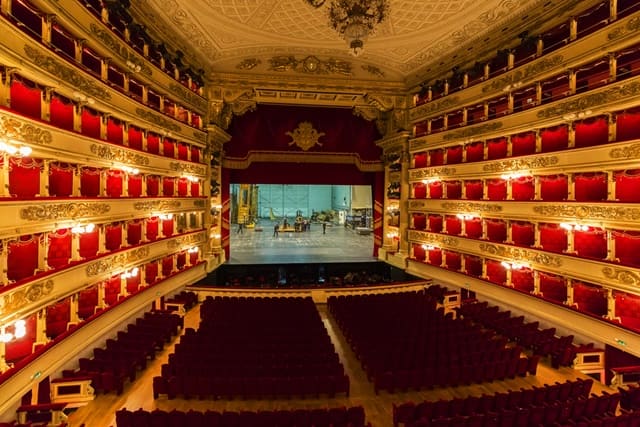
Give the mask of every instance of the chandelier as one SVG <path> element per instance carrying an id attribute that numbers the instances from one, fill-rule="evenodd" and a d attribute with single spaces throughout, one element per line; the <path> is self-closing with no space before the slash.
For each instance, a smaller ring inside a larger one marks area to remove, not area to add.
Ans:
<path id="1" fill-rule="evenodd" d="M 388 12 L 388 5 L 387 0 L 332 0 L 329 6 L 329 16 L 330 26 L 340 34 L 348 44 L 350 53 L 356 56 L 360 55 L 363 51 L 364 47 L 364 42 L 368 36 L 374 33 L 376 25 L 381 23 L 385 18 Z M 318 8 L 324 4 L 326 0 L 305 0 L 312 6 Z"/>

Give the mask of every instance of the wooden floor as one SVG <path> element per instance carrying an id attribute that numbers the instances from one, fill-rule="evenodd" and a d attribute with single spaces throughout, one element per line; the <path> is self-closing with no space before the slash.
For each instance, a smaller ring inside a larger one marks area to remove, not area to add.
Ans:
<path id="1" fill-rule="evenodd" d="M 513 380 L 413 392 L 391 394 L 386 392 L 375 395 L 372 384 L 366 378 L 365 374 L 335 323 L 328 313 L 325 305 L 317 305 L 318 309 L 344 366 L 351 380 L 351 392 L 349 397 L 269 400 L 188 400 L 180 399 L 168 400 L 163 396 L 154 401 L 152 393 L 152 378 L 160 374 L 161 365 L 167 362 L 168 356 L 172 351 L 177 338 L 152 360 L 145 371 L 139 373 L 136 382 L 125 385 L 125 392 L 119 396 L 114 394 L 100 395 L 89 405 L 79 408 L 69 416 L 70 427 L 106 427 L 115 426 L 115 411 L 122 408 L 133 410 L 140 408 L 150 411 L 158 408 L 164 410 L 176 409 L 186 411 L 190 409 L 202 411 L 209 409 L 220 411 L 229 410 L 262 410 L 351 406 L 363 405 L 368 420 L 375 427 L 392 427 L 392 403 L 444 399 L 494 393 L 552 383 L 586 376 L 569 368 L 552 369 L 545 359 L 540 364 L 537 375 L 524 378 L 519 377 Z M 185 327 L 197 328 L 199 320 L 199 306 L 195 306 L 185 317 Z M 608 387 L 595 380 L 592 391 L 599 394 L 602 390 L 613 391 Z"/>

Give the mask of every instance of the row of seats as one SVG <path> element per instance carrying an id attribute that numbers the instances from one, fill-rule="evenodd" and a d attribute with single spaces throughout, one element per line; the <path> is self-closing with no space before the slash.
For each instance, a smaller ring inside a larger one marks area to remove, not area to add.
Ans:
<path id="1" fill-rule="evenodd" d="M 178 294 L 164 301 L 165 305 L 170 304 L 183 304 L 185 311 L 187 311 L 194 307 L 198 302 L 198 297 L 196 293 L 192 291 L 183 290 Z"/>

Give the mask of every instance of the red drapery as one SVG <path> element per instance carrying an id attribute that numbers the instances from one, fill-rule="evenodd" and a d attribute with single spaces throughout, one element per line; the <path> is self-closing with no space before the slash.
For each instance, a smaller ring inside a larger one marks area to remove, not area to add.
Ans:
<path id="1" fill-rule="evenodd" d="M 50 110 L 50 123 L 56 127 L 72 131 L 74 122 L 74 107 L 72 101 L 62 96 L 55 94 L 51 95 Z"/>
<path id="2" fill-rule="evenodd" d="M 70 320 L 70 302 L 69 298 L 66 298 L 55 304 L 49 305 L 46 309 L 46 335 L 51 338 L 54 338 L 63 333 L 66 332 L 68 324 Z"/>
<path id="3" fill-rule="evenodd" d="M 165 137 L 163 141 L 163 154 L 165 157 L 174 158 L 175 152 L 175 140 Z"/>
<path id="4" fill-rule="evenodd" d="M 158 263 L 154 262 L 145 265 L 145 279 L 146 283 L 151 284 L 155 283 L 158 273 Z"/>
<path id="5" fill-rule="evenodd" d="M 151 154 L 158 154 L 159 152 L 160 136 L 152 132 L 148 132 L 147 139 L 147 151 Z"/>
<path id="6" fill-rule="evenodd" d="M 173 268 L 173 258 L 170 256 L 168 256 L 162 259 L 162 274 L 165 278 L 166 277 L 172 274 Z"/>
<path id="7" fill-rule="evenodd" d="M 191 196 L 193 197 L 197 197 L 200 196 L 200 186 L 199 182 L 191 182 L 190 185 L 191 189 L 190 187 Z"/>
<path id="8" fill-rule="evenodd" d="M 130 174 L 127 179 L 129 180 L 127 185 L 128 189 L 128 197 L 142 197 L 142 179 L 143 179 L 141 175 L 136 175 Z"/>
<path id="9" fill-rule="evenodd" d="M 447 199 L 460 199 L 462 195 L 462 185 L 460 181 L 447 181 L 449 182 L 445 182 L 446 188 L 446 193 Z"/>
<path id="10" fill-rule="evenodd" d="M 476 239 L 480 239 L 482 236 L 482 222 L 480 218 L 472 218 L 470 219 L 465 219 L 465 230 L 467 237 Z"/>
<path id="11" fill-rule="evenodd" d="M 443 256 L 442 252 L 440 248 L 434 248 L 429 250 L 429 264 L 436 266 L 440 266 L 442 263 L 442 256 Z"/>
<path id="12" fill-rule="evenodd" d="M 428 218 L 429 230 L 430 231 L 436 233 L 438 233 L 442 231 L 443 223 L 443 218 L 441 215 L 433 214 L 429 214 Z"/>
<path id="13" fill-rule="evenodd" d="M 142 150 L 142 145 L 143 147 L 142 140 L 143 134 L 141 129 L 133 125 L 129 125 L 128 130 L 128 146 L 133 149 Z"/>
<path id="14" fill-rule="evenodd" d="M 541 130 L 540 134 L 541 136 L 541 152 L 547 152 L 561 150 L 568 148 L 568 128 L 566 124 L 557 126 Z"/>
<path id="15" fill-rule="evenodd" d="M 422 183 L 415 183 L 413 184 L 414 188 L 414 198 L 418 199 L 422 199 L 426 198 L 426 186 Z"/>
<path id="16" fill-rule="evenodd" d="M 108 197 L 112 197 L 114 198 L 121 197 L 123 192 L 123 181 L 125 177 L 123 172 L 119 170 L 108 170 L 106 174 L 106 192 Z"/>
<path id="17" fill-rule="evenodd" d="M 516 245 L 531 247 L 535 242 L 534 225 L 526 222 L 511 221 L 512 241 Z"/>
<path id="18" fill-rule="evenodd" d="M 178 146 L 178 159 L 186 161 L 187 159 L 188 161 L 188 147 L 187 145 L 183 143 L 179 143 Z"/>
<path id="19" fill-rule="evenodd" d="M 413 258 L 416 260 L 421 262 L 425 260 L 426 257 L 426 253 L 424 248 L 423 248 L 421 244 L 412 243 L 413 254 Z"/>
<path id="20" fill-rule="evenodd" d="M 78 297 L 78 315 L 81 319 L 85 319 L 93 315 L 98 304 L 98 289 L 96 285 L 91 287 L 80 291 Z"/>
<path id="21" fill-rule="evenodd" d="M 435 182 L 432 182 L 428 184 L 429 188 L 429 198 L 432 199 L 438 199 L 442 198 L 442 183 L 439 181 Z"/>
<path id="22" fill-rule="evenodd" d="M 555 252 L 559 253 L 565 251 L 567 248 L 567 231 L 555 224 L 541 224 L 539 225 L 540 235 L 540 244 L 545 251 Z"/>
<path id="23" fill-rule="evenodd" d="M 7 272 L 7 276 L 10 281 L 16 281 L 33 276 L 34 273 L 38 266 L 38 237 L 33 235 L 24 235 L 15 240 L 10 242 L 8 246 Z"/>
<path id="24" fill-rule="evenodd" d="M 33 348 L 36 338 L 36 318 L 37 314 L 34 314 L 25 319 L 25 323 L 26 333 L 24 337 L 15 339 L 5 344 L 5 359 L 7 363 L 15 363 L 24 358 L 32 354 Z M 11 326 L 7 327 L 7 332 L 13 333 L 15 329 L 12 324 Z"/>
<path id="25" fill-rule="evenodd" d="M 160 177 L 158 176 L 149 175 L 151 176 L 147 176 L 147 193 L 146 195 L 150 197 L 154 197 L 158 196 L 159 193 Z"/>
<path id="26" fill-rule="evenodd" d="M 616 116 L 616 141 L 626 141 L 636 139 L 640 139 L 640 107 L 620 112 Z"/>
<path id="27" fill-rule="evenodd" d="M 166 220 L 162 220 L 162 228 L 163 236 L 165 237 L 169 237 L 173 235 L 174 229 L 173 224 L 173 220 L 171 219 L 164 219 Z"/>
<path id="28" fill-rule="evenodd" d="M 177 186 L 177 190 L 178 196 L 183 197 L 187 196 L 188 192 L 188 182 L 187 178 L 181 177 L 179 178 L 178 179 Z"/>
<path id="29" fill-rule="evenodd" d="M 197 163 L 201 162 L 200 161 L 200 150 L 198 147 L 194 146 L 192 146 L 190 150 L 191 152 L 191 161 Z"/>
<path id="30" fill-rule="evenodd" d="M 565 282 L 563 277 L 547 273 L 541 272 L 539 273 L 540 281 L 540 291 L 543 297 L 561 304 L 565 302 L 567 298 L 567 291 Z"/>
<path id="31" fill-rule="evenodd" d="M 451 147 L 447 148 L 447 164 L 457 164 L 462 162 L 462 158 L 463 148 L 462 146 L 454 146 L 456 147 Z"/>
<path id="32" fill-rule="evenodd" d="M 100 124 L 101 120 L 100 116 L 98 112 L 87 107 L 82 108 L 81 121 L 81 133 L 86 136 L 98 139 L 100 138 Z"/>
<path id="33" fill-rule="evenodd" d="M 123 144 L 123 133 L 124 131 L 122 122 L 120 120 L 110 117 L 109 117 L 107 121 L 107 141 L 118 144 Z"/>
<path id="34" fill-rule="evenodd" d="M 81 170 L 80 179 L 81 195 L 84 197 L 97 197 L 100 192 L 100 188 L 101 170 L 97 168 L 87 167 L 83 167 Z"/>
<path id="35" fill-rule="evenodd" d="M 615 174 L 615 182 L 616 188 L 615 195 L 616 199 L 622 202 L 640 202 L 640 191 L 637 190 L 640 188 L 640 169 L 629 170 L 617 171 Z"/>
<path id="36" fill-rule="evenodd" d="M 461 222 L 459 218 L 458 218 L 454 215 L 446 215 L 445 219 L 446 223 L 446 233 L 452 235 L 459 235 L 461 232 Z"/>
<path id="37" fill-rule="evenodd" d="M 70 229 L 60 229 L 48 234 L 48 240 L 49 244 L 47 256 L 47 262 L 50 267 L 55 269 L 64 267 L 68 264 L 71 257 L 71 250 L 72 234 Z"/>
<path id="38" fill-rule="evenodd" d="M 460 270 L 461 264 L 461 257 L 459 253 L 451 251 L 445 251 L 445 261 L 447 269 L 451 270 L 456 271 Z"/>
<path id="39" fill-rule="evenodd" d="M 437 149 L 435 150 L 430 150 L 429 153 L 430 162 L 430 166 L 439 166 L 444 164 L 444 150 L 442 149 Z"/>
<path id="40" fill-rule="evenodd" d="M 24 198 L 32 198 L 39 194 L 40 190 L 40 173 L 43 161 L 27 157 L 21 158 L 12 158 L 9 159 L 9 192 L 13 197 Z"/>
<path id="41" fill-rule="evenodd" d="M 589 284 L 574 280 L 572 283 L 573 289 L 573 301 L 579 310 L 600 317 L 607 315 L 607 291 L 604 289 L 594 284 Z"/>
<path id="42" fill-rule="evenodd" d="M 425 230 L 426 228 L 426 216 L 423 214 L 419 213 L 416 213 L 412 214 L 413 218 L 413 228 L 419 230 Z"/>
<path id="43" fill-rule="evenodd" d="M 126 288 L 128 293 L 131 294 L 138 292 L 140 284 L 140 274 L 138 274 L 132 277 L 128 277 L 126 280 Z"/>
<path id="44" fill-rule="evenodd" d="M 122 243 L 122 227 L 120 223 L 106 225 L 105 230 L 105 246 L 107 250 L 111 251 L 115 251 L 121 248 Z"/>
<path id="45" fill-rule="evenodd" d="M 174 194 L 174 182 L 175 182 L 173 177 L 163 177 L 162 181 L 163 195 L 164 196 L 173 196 Z"/>
<path id="46" fill-rule="evenodd" d="M 464 255 L 465 263 L 465 269 L 467 274 L 476 277 L 480 277 L 482 274 L 482 259 L 479 257 L 471 255 Z"/>
<path id="47" fill-rule="evenodd" d="M 602 201 L 607 200 L 608 187 L 607 182 L 607 173 L 582 173 L 574 175 L 575 189 L 575 201 Z"/>
<path id="48" fill-rule="evenodd" d="M 70 197 L 73 193 L 73 176 L 75 172 L 75 167 L 66 163 L 52 162 L 49 166 L 49 195 L 53 197 Z"/>
<path id="49" fill-rule="evenodd" d="M 574 248 L 580 257 L 602 259 L 606 259 L 607 255 L 607 236 L 604 230 L 597 228 L 590 228 L 589 231 L 574 231 Z"/>
<path id="50" fill-rule="evenodd" d="M 486 226 L 487 232 L 487 237 L 490 241 L 497 242 L 505 242 L 507 235 L 507 227 L 505 221 L 497 219 L 485 219 Z"/>
<path id="51" fill-rule="evenodd" d="M 533 292 L 534 288 L 534 284 L 533 271 L 527 268 L 521 268 L 519 269 L 513 269 L 511 281 L 514 288 L 524 292 L 529 293 Z"/>
<path id="52" fill-rule="evenodd" d="M 79 239 L 79 254 L 81 258 L 86 259 L 95 257 L 97 255 L 99 248 L 99 232 L 96 227 L 92 232 L 88 233 L 84 233 L 80 234 Z"/>
<path id="53" fill-rule="evenodd" d="M 37 119 L 41 119 L 41 108 L 42 90 L 34 83 L 21 77 L 14 75 L 11 82 L 10 91 L 10 102 L 12 110 L 29 117 Z"/>
<path id="54" fill-rule="evenodd" d="M 158 235 L 159 225 L 159 221 L 158 217 L 151 217 L 146 220 L 146 237 L 148 241 L 154 241 L 157 239 Z"/>
<path id="55" fill-rule="evenodd" d="M 485 261 L 486 267 L 487 281 L 500 285 L 504 285 L 506 282 L 506 270 L 500 261 L 490 259 Z"/>
<path id="56" fill-rule="evenodd" d="M 414 167 L 417 168 L 423 168 L 427 166 L 427 154 L 425 153 L 418 153 L 414 154 Z"/>
<path id="57" fill-rule="evenodd" d="M 127 223 L 127 243 L 132 246 L 140 243 L 142 230 L 143 222 L 139 220 L 137 220 Z"/>
<path id="58" fill-rule="evenodd" d="M 597 145 L 606 144 L 608 141 L 608 123 L 606 115 L 603 117 L 596 117 L 588 119 L 575 123 L 575 148 L 594 146 Z"/>
<path id="59" fill-rule="evenodd" d="M 469 144 L 465 146 L 466 154 L 466 161 L 471 162 L 482 161 L 484 157 L 484 143 L 479 141 L 475 142 Z"/>
<path id="60" fill-rule="evenodd" d="M 621 264 L 640 268 L 640 231 L 623 231 L 615 230 L 611 233 L 614 240 L 616 257 L 619 259 Z"/>
<path id="61" fill-rule="evenodd" d="M 513 200 L 520 201 L 524 201 L 533 200 L 535 195 L 535 189 L 534 178 L 531 176 L 522 176 L 511 180 L 512 194 Z"/>
<path id="62" fill-rule="evenodd" d="M 640 296 L 620 291 L 614 290 L 615 306 L 615 313 L 616 317 L 619 317 L 623 326 L 636 330 L 640 330 Z"/>
<path id="63" fill-rule="evenodd" d="M 119 275 L 118 276 L 114 276 L 109 279 L 105 282 L 105 301 L 108 306 L 111 306 L 118 302 L 118 297 L 121 291 L 121 279 Z"/>
<path id="64" fill-rule="evenodd" d="M 517 156 L 534 154 L 536 149 L 535 138 L 535 132 L 526 132 L 524 133 L 518 134 L 511 136 L 512 148 L 512 156 Z"/>
<path id="65" fill-rule="evenodd" d="M 466 199 L 471 200 L 478 200 L 482 199 L 483 195 L 483 184 L 481 180 L 469 180 L 464 182 L 465 188 L 465 193 Z"/>
<path id="66" fill-rule="evenodd" d="M 502 179 L 490 179 L 486 181 L 487 189 L 487 195 L 489 200 L 505 200 L 507 195 L 507 184 L 506 180 Z"/>
<path id="67" fill-rule="evenodd" d="M 540 184 L 540 191 L 542 200 L 547 201 L 559 201 L 566 200 L 568 196 L 568 179 L 566 175 L 552 175 L 548 176 L 539 176 Z"/>
<path id="68" fill-rule="evenodd" d="M 494 139 L 490 140 L 487 140 L 487 155 L 488 160 L 500 159 L 507 157 L 507 137 L 502 137 Z"/>
<path id="69" fill-rule="evenodd" d="M 178 253 L 176 257 L 176 265 L 179 270 L 181 270 L 185 267 L 186 263 L 186 253 L 184 252 L 180 252 L 182 253 Z"/>

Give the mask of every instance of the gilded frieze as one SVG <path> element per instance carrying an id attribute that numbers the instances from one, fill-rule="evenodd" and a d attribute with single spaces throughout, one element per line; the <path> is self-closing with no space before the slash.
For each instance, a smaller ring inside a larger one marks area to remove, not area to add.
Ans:
<path id="1" fill-rule="evenodd" d="M 269 63 L 269 70 L 281 72 L 291 71 L 312 74 L 338 74 L 348 76 L 352 76 L 352 64 L 349 62 L 332 58 L 325 60 L 321 60 L 315 56 L 311 55 L 301 59 L 297 59 L 291 55 L 281 55 L 270 58 Z"/>
<path id="2" fill-rule="evenodd" d="M 18 288 L 12 292 L 10 291 L 3 295 L 0 305 L 0 314 L 5 315 L 19 311 L 30 304 L 32 304 L 51 294 L 54 288 L 54 283 L 52 279 L 49 279 L 44 281 L 32 283 Z"/>
<path id="3" fill-rule="evenodd" d="M 67 203 L 34 205 L 21 208 L 20 213 L 20 218 L 24 220 L 32 221 L 73 219 L 98 216 L 103 215 L 109 212 L 112 206 L 106 203 L 99 203 L 81 202 L 79 203 Z"/>
<path id="4" fill-rule="evenodd" d="M 632 220 L 640 220 L 640 208 L 618 207 L 607 207 L 587 205 L 549 205 L 545 204 L 533 207 L 533 211 L 538 214 L 543 216 L 558 217 L 567 217 L 583 219 L 604 219 L 614 221 L 618 221 L 623 220 L 627 221 Z"/>
<path id="5" fill-rule="evenodd" d="M 203 208 L 205 205 L 205 200 L 201 199 L 198 199 L 193 201 L 193 206 Z"/>
<path id="6" fill-rule="evenodd" d="M 434 112 L 442 109 L 446 109 L 458 105 L 460 100 L 458 96 L 454 96 L 450 97 L 448 96 L 439 101 L 427 103 L 419 106 L 409 111 L 409 120 L 415 120 L 421 117 L 424 117 Z"/>
<path id="7" fill-rule="evenodd" d="M 632 144 L 624 147 L 612 149 L 609 153 L 609 157 L 616 159 L 636 159 L 640 157 L 640 144 Z"/>
<path id="8" fill-rule="evenodd" d="M 636 286 L 640 285 L 640 276 L 637 272 L 615 267 L 604 267 L 602 271 L 605 277 L 623 284 L 636 287 Z"/>
<path id="9" fill-rule="evenodd" d="M 175 83 L 171 83 L 168 87 L 169 90 L 183 99 L 196 106 L 201 111 L 206 111 L 208 106 L 207 100 L 201 97 L 181 84 Z"/>
<path id="10" fill-rule="evenodd" d="M 456 131 L 444 134 L 443 136 L 443 140 L 461 139 L 468 138 L 483 134 L 489 132 L 495 131 L 503 127 L 503 122 L 491 122 L 479 126 L 468 128 L 463 129 Z"/>
<path id="11" fill-rule="evenodd" d="M 624 27 L 619 27 L 608 33 L 607 36 L 609 40 L 614 40 L 618 38 L 622 37 L 630 33 L 640 30 L 640 17 L 635 17 L 630 19 Z"/>
<path id="12" fill-rule="evenodd" d="M 560 257 L 541 252 L 528 250 L 527 249 L 497 245 L 485 243 L 481 243 L 479 247 L 482 252 L 512 260 L 519 261 L 526 261 L 537 264 L 552 267 L 559 267 L 562 265 L 562 261 Z"/>
<path id="13" fill-rule="evenodd" d="M 179 172 L 192 174 L 199 175 L 204 175 L 206 170 L 204 166 L 200 166 L 192 164 L 188 164 L 177 162 L 171 162 L 169 166 L 171 170 Z"/>
<path id="14" fill-rule="evenodd" d="M 119 42 L 117 38 L 113 37 L 111 32 L 104 29 L 92 23 L 90 25 L 90 29 L 93 35 L 117 55 L 124 60 L 129 61 L 137 67 L 139 67 L 139 71 L 150 77 L 151 77 L 153 73 L 151 68 L 146 63 L 146 62 L 140 59 L 125 45 Z"/>
<path id="15" fill-rule="evenodd" d="M 502 206 L 495 204 L 490 204 L 471 202 L 444 202 L 440 204 L 442 208 L 449 211 L 468 212 L 472 212 L 493 213 L 502 211 Z"/>
<path id="16" fill-rule="evenodd" d="M 448 167 L 444 167 L 440 168 L 425 168 L 409 170 L 409 180 L 419 180 L 436 176 L 450 176 L 456 174 L 456 168 Z"/>
<path id="17" fill-rule="evenodd" d="M 148 247 L 143 247 L 130 251 L 129 251 L 91 263 L 86 268 L 86 275 L 90 277 L 114 271 L 120 268 L 124 268 L 135 262 L 142 260 L 149 255 L 150 251 Z"/>
<path id="18" fill-rule="evenodd" d="M 562 55 L 557 55 L 550 58 L 543 58 L 537 62 L 527 66 L 523 69 L 519 69 L 511 73 L 509 73 L 497 79 L 493 79 L 493 81 L 482 88 L 482 92 L 485 93 L 491 91 L 503 90 L 506 87 L 513 84 L 532 77 L 536 75 L 552 69 L 560 65 L 564 59 Z"/>
<path id="19" fill-rule="evenodd" d="M 483 167 L 483 172 L 497 172 L 518 171 L 543 168 L 555 165 L 559 162 L 558 156 L 539 156 L 541 157 L 507 160 L 485 164 Z"/>
<path id="20" fill-rule="evenodd" d="M 149 164 L 149 159 L 144 155 L 132 151 L 110 147 L 106 145 L 92 144 L 90 147 L 90 151 L 98 157 L 102 159 L 130 164 L 140 165 L 144 166 Z"/>
<path id="21" fill-rule="evenodd" d="M 192 134 L 194 138 L 201 142 L 206 142 L 206 134 L 201 132 L 195 131 L 194 130 Z"/>
<path id="22" fill-rule="evenodd" d="M 450 236 L 445 235 L 419 231 L 415 230 L 408 230 L 408 240 L 413 241 L 421 242 L 429 244 L 434 244 L 438 246 L 454 247 L 458 246 L 459 242 L 457 238 Z"/>
<path id="23" fill-rule="evenodd" d="M 163 210 L 176 209 L 181 206 L 181 202 L 176 200 L 153 200 L 151 201 L 140 201 L 134 203 L 134 209 L 140 211 L 159 211 Z"/>
<path id="24" fill-rule="evenodd" d="M 409 208 L 412 209 L 425 209 L 426 207 L 427 201 L 425 200 L 411 200 L 409 203 Z"/>
<path id="25" fill-rule="evenodd" d="M 36 126 L 32 123 L 12 117 L 0 114 L 0 129 L 3 129 L 1 136 L 5 138 L 12 139 L 31 144 L 46 145 L 51 144 L 53 140 L 52 134 L 48 131 Z"/>
<path id="26" fill-rule="evenodd" d="M 182 246 L 195 244 L 201 242 L 203 239 L 204 233 L 195 233 L 197 234 L 192 234 L 175 238 L 168 241 L 167 244 L 168 249 L 173 250 L 177 248 Z"/>
<path id="27" fill-rule="evenodd" d="M 543 119 L 561 116 L 570 113 L 583 111 L 592 108 L 600 106 L 632 96 L 636 96 L 640 94 L 640 82 L 632 82 L 613 87 L 607 89 L 596 93 L 592 93 L 582 96 L 570 101 L 564 102 L 558 104 L 540 111 L 536 114 L 538 118 Z"/>
<path id="28" fill-rule="evenodd" d="M 87 96 L 107 100 L 111 100 L 111 93 L 96 82 L 86 77 L 78 71 L 71 67 L 65 65 L 49 56 L 42 53 L 38 50 L 28 45 L 24 45 L 24 50 L 28 57 L 32 59 L 35 65 L 54 75 L 72 86 L 76 90 Z"/>
<path id="29" fill-rule="evenodd" d="M 143 119 L 153 123 L 163 128 L 171 130 L 171 131 L 180 132 L 182 128 L 168 119 L 162 116 L 153 113 L 146 110 L 142 108 L 136 108 L 136 114 Z"/>

